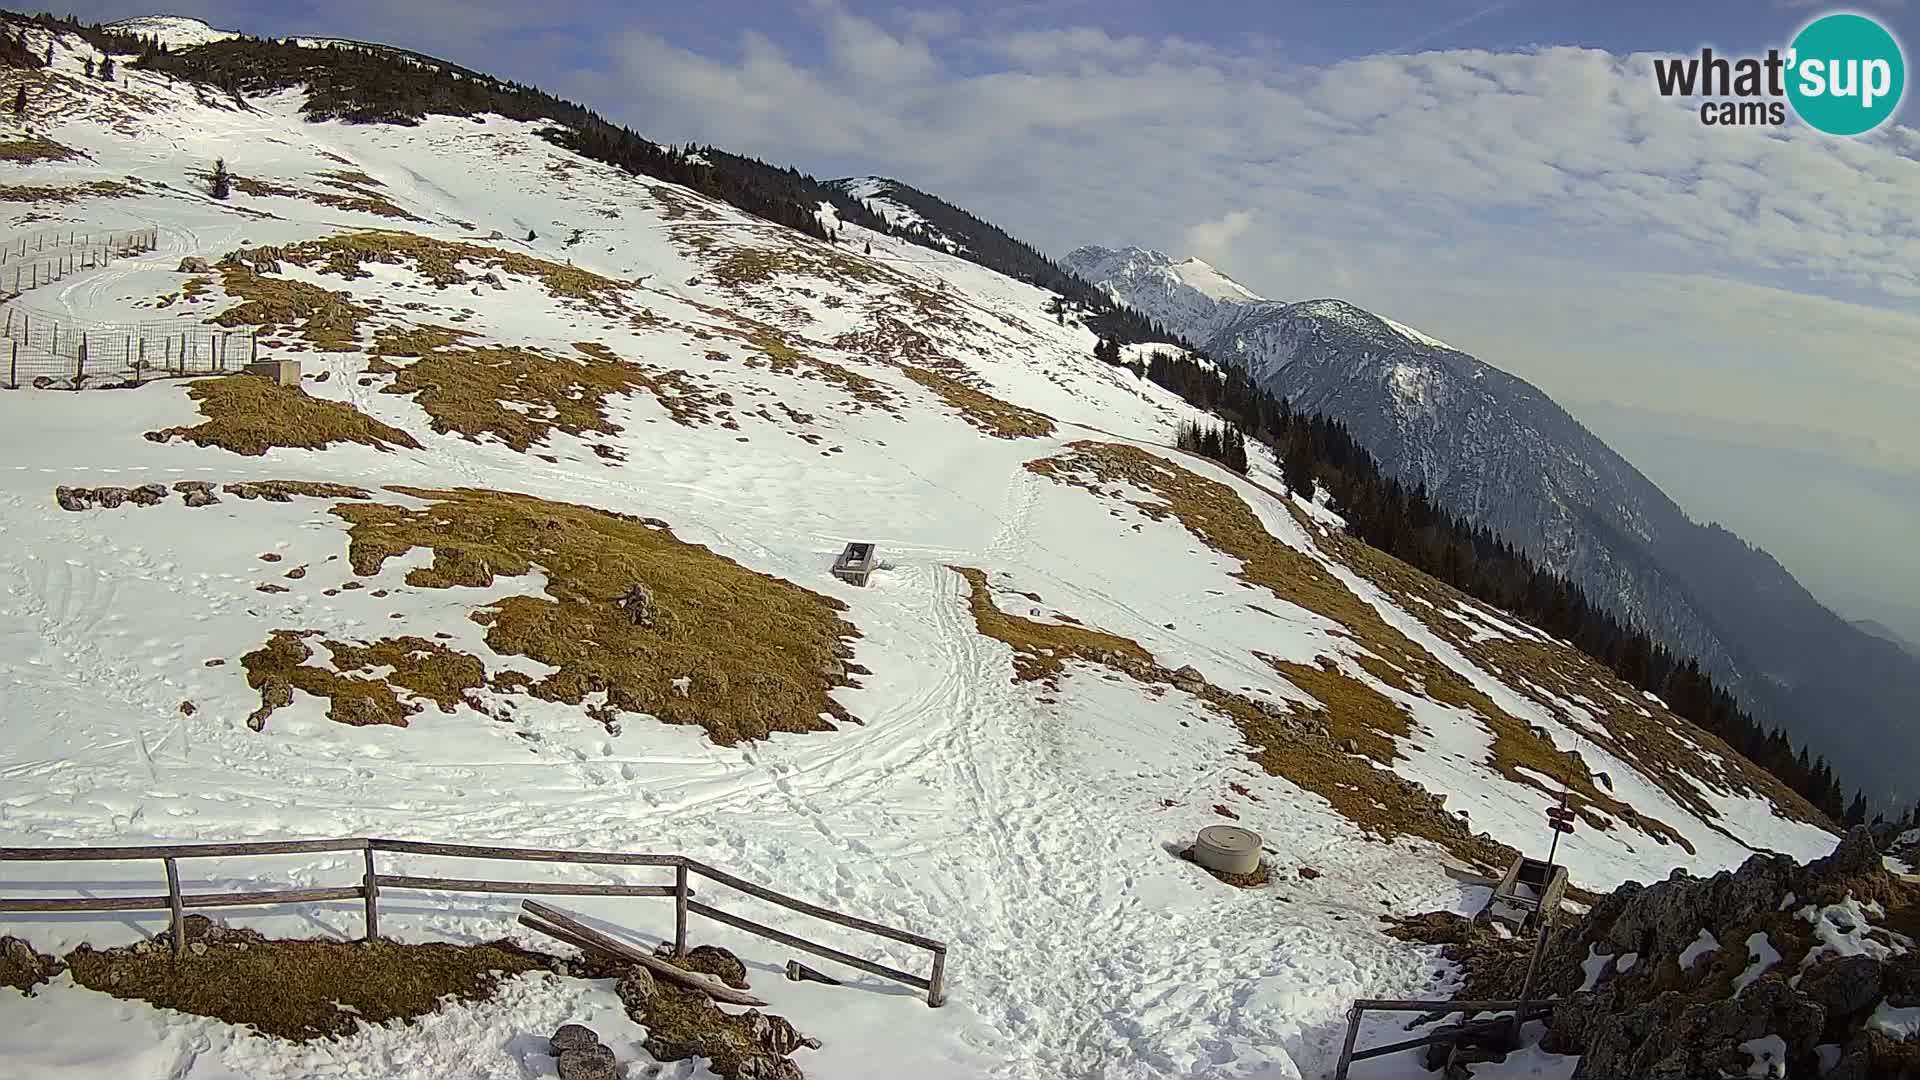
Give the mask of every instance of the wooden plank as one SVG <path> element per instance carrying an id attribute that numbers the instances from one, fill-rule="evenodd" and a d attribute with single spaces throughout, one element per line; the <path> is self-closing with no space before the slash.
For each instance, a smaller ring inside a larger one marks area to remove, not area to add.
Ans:
<path id="1" fill-rule="evenodd" d="M 746 992 L 735 989 L 710 976 L 684 970 L 628 944 L 600 933 L 554 909 L 531 901 L 523 901 L 524 911 L 518 920 L 521 924 L 587 950 L 600 952 L 618 960 L 639 964 L 661 978 L 706 994 L 716 1001 L 745 1006 L 766 1006 L 766 1002 Z"/>
<path id="2" fill-rule="evenodd" d="M 772 903 L 843 926 L 934 951 L 945 951 L 944 943 L 919 935 L 862 919 L 790 897 L 725 873 L 705 864 L 689 859 L 686 864 L 690 870 L 711 880 Z"/>
<path id="3" fill-rule="evenodd" d="M 364 892 L 361 886 L 205 894 L 189 894 L 182 897 L 186 908 L 205 908 L 287 903 L 304 903 L 363 898 Z"/>
<path id="4" fill-rule="evenodd" d="M 688 886 L 688 866 L 683 862 L 676 866 L 675 895 L 676 902 L 675 937 L 675 948 L 676 956 L 685 957 L 687 953 L 688 901 L 691 891 Z"/>
<path id="5" fill-rule="evenodd" d="M 363 883 L 365 940 L 370 943 L 378 940 L 378 926 L 377 903 L 380 879 L 376 869 L 373 846 L 369 845 L 364 851 L 364 870 Z"/>
<path id="6" fill-rule="evenodd" d="M 203 858 L 364 850 L 370 842 L 364 839 L 331 839 L 298 841 L 270 841 L 254 843 L 168 845 L 154 846 L 108 847 L 0 848 L 0 861 L 127 861 L 172 858 Z"/>
<path id="7" fill-rule="evenodd" d="M 924 990 L 932 989 L 929 980 L 810 941 L 697 902 L 689 902 L 691 912 L 783 944 L 819 955 L 866 972 Z"/>
<path id="8" fill-rule="evenodd" d="M 634 897 L 669 897 L 677 895 L 675 887 L 666 885 L 631 885 L 554 882 L 524 882 L 444 878 L 380 874 L 375 877 L 379 887 L 518 895 L 578 895 Z"/>
<path id="9" fill-rule="evenodd" d="M 54 912 L 166 910 L 171 906 L 169 897 L 165 895 L 150 896 L 104 897 L 72 897 L 39 899 L 13 898 L 0 899 L 0 913 L 31 913 Z"/>
<path id="10" fill-rule="evenodd" d="M 375 839 L 367 842 L 377 850 L 400 853 L 470 858 L 587 864 L 677 866 L 682 857 L 671 855 L 536 849 Z"/>

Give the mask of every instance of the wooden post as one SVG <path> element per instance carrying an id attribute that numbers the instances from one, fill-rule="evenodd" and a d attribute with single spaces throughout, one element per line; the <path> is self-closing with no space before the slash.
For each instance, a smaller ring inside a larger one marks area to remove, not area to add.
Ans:
<path id="1" fill-rule="evenodd" d="M 87 335 L 83 332 L 76 354 L 76 373 L 74 390 L 79 390 L 85 374 L 85 368 L 87 357 Z"/>
<path id="2" fill-rule="evenodd" d="M 364 887 L 365 920 L 366 924 L 366 941 L 372 943 L 378 939 L 377 905 L 378 883 L 373 849 L 370 844 L 364 851 L 365 866 Z"/>
<path id="3" fill-rule="evenodd" d="M 172 925 L 172 937 L 173 951 L 176 959 L 184 954 L 185 948 L 183 902 L 175 857 L 168 856 L 164 860 L 168 886 Z"/>
<path id="4" fill-rule="evenodd" d="M 688 870 L 685 863 L 676 865 L 675 891 L 675 940 L 676 956 L 683 958 L 687 956 L 688 892 Z"/>
<path id="5" fill-rule="evenodd" d="M 18 341 L 11 341 L 10 375 L 9 384 L 12 389 L 19 389 L 17 367 Z"/>
<path id="6" fill-rule="evenodd" d="M 1347 1080 L 1358 1035 L 1362 1010 L 1356 1005 L 1348 1010 L 1348 1028 L 1343 1049 L 1334 1074 L 1335 1080 Z"/>
<path id="7" fill-rule="evenodd" d="M 946 954 L 944 949 L 934 951 L 927 998 L 928 1006 L 937 1008 L 944 1004 L 944 969 Z"/>

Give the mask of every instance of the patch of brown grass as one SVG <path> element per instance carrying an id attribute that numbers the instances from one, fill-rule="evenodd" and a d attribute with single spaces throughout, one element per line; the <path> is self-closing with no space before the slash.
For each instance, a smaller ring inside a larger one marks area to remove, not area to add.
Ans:
<path id="1" fill-rule="evenodd" d="M 596 342 L 575 342 L 574 348 L 601 364 L 615 364 L 635 369 L 638 382 L 651 392 L 677 423 L 689 427 L 715 422 L 716 417 L 723 423 L 731 423 L 731 414 L 725 411 L 734 404 L 731 395 L 723 391 L 713 391 L 702 385 L 702 378 L 684 370 L 652 368 L 624 360 L 604 344 Z"/>
<path id="2" fill-rule="evenodd" d="M 373 314 L 366 308 L 353 302 L 349 293 L 332 291 L 304 282 L 277 277 L 278 263 L 259 249 L 232 253 L 220 263 L 223 290 L 244 302 L 212 318 L 216 324 L 230 326 L 282 327 L 299 334 L 316 349 L 329 352 L 357 352 L 360 326 Z"/>
<path id="3" fill-rule="evenodd" d="M 134 186 L 118 181 L 98 180 L 79 185 L 61 187 L 38 185 L 0 185 L 0 202 L 31 203 L 68 203 L 84 198 L 126 198 L 137 194 Z"/>
<path id="4" fill-rule="evenodd" d="M 927 368 L 907 367 L 902 370 L 914 382 L 932 391 L 977 429 L 998 438 L 1047 437 L 1054 433 L 1056 426 L 1050 417 L 992 396 L 965 384 L 956 378 Z"/>
<path id="5" fill-rule="evenodd" d="M 1486 611 L 1486 605 L 1342 533 L 1322 538 L 1321 546 L 1350 569 L 1370 581 L 1476 664 L 1501 671 L 1507 684 L 1658 784 L 1669 796 L 1708 823 L 1720 814 L 1688 777 L 1731 792 L 1749 792 L 1772 802 L 1788 818 L 1824 827 L 1833 826 L 1815 807 L 1717 738 L 1647 698 L 1584 653 L 1565 647 L 1508 635 L 1475 641 L 1473 629 L 1443 614 L 1460 606 Z M 1585 698 L 1595 705 L 1582 705 L 1592 718 L 1578 723 L 1562 702 Z M 1513 615 L 1496 614 L 1502 621 L 1519 622 Z"/>
<path id="6" fill-rule="evenodd" d="M 41 136 L 29 136 L 21 138 L 0 141 L 0 161 L 9 161 L 18 164 L 28 164 L 37 162 L 71 160 L 82 156 L 77 151 Z"/>
<path id="7" fill-rule="evenodd" d="M 54 957 L 38 953 L 26 940 L 10 936 L 0 937 L 0 986 L 10 987 L 26 995 L 32 995 L 36 986 L 46 983 L 63 969 L 63 965 Z"/>
<path id="8" fill-rule="evenodd" d="M 525 656 L 559 670 L 526 686 L 535 697 L 579 705 L 591 694 L 606 693 L 606 714 L 648 713 L 667 723 L 699 725 L 723 746 L 777 732 L 831 731 L 827 717 L 852 719 L 830 695 L 835 687 L 852 685 L 845 661 L 859 632 L 839 616 L 845 604 L 755 571 L 700 546 L 680 541 L 665 524 L 522 495 L 467 489 L 448 491 L 395 488 L 400 493 L 432 502 L 422 511 L 383 504 L 337 506 L 333 512 L 350 523 L 350 562 L 360 576 L 377 574 L 386 561 L 419 547 L 433 550 L 433 563 L 407 574 L 408 584 L 428 588 L 490 585 L 497 575 L 519 576 L 540 568 L 546 576 L 544 596 L 512 596 L 472 616 L 487 629 L 487 644 L 501 655 Z M 652 595 L 651 616 L 640 624 L 619 602 L 639 585 Z M 688 679 L 684 693 L 673 688 L 680 678 Z"/>
<path id="9" fill-rule="evenodd" d="M 312 398 L 298 387 L 282 386 L 258 376 L 239 374 L 193 381 L 187 389 L 206 421 L 198 425 L 169 428 L 147 433 L 147 439 L 161 443 L 177 437 L 204 447 L 217 447 L 248 456 L 260 456 L 273 447 L 323 449 L 342 442 L 364 445 L 385 451 L 397 446 L 418 449 L 419 445 L 409 433 L 377 421 L 345 403 Z"/>
<path id="10" fill-rule="evenodd" d="M 627 284 L 578 268 L 480 244 L 442 240 L 408 232 L 389 230 L 364 230 L 337 234 L 284 247 L 255 249 L 260 255 L 351 280 L 371 276 L 364 268 L 366 264 L 411 265 L 438 288 L 470 284 L 477 278 L 470 268 L 481 267 L 480 272 L 500 271 L 541 281 L 552 297 L 580 302 L 604 315 L 630 314 L 624 295 Z"/>
<path id="11" fill-rule="evenodd" d="M 389 638 L 367 643 L 325 642 L 337 670 L 307 663 L 314 655 L 303 638 L 320 636 L 318 631 L 276 630 L 264 646 L 240 658 L 251 687 L 261 692 L 262 707 L 249 717 L 249 724 L 258 731 L 277 709 L 291 704 L 293 688 L 330 701 L 328 718 L 353 726 L 384 725 L 407 727 L 407 718 L 422 706 L 399 699 L 397 687 L 437 703 L 443 712 L 452 712 L 460 702 L 478 708 L 468 695 L 485 684 L 485 668 L 477 658 L 448 649 L 436 642 L 416 637 Z M 383 677 L 370 674 L 384 665 L 394 669 Z"/>
<path id="12" fill-rule="evenodd" d="M 471 335 L 447 327 L 428 326 L 379 334 L 369 372 L 394 376 L 382 392 L 412 397 L 426 411 L 436 432 L 455 433 L 475 442 L 487 434 L 524 453 L 557 430 L 580 437 L 590 433 L 609 435 L 621 430 L 607 416 L 608 399 L 645 389 L 654 393 L 682 424 L 704 420 L 715 401 L 685 372 L 650 369 L 620 361 L 608 352 L 583 349 L 584 358 L 558 357 L 525 347 L 462 345 Z M 391 363 L 396 358 L 413 358 L 403 366 Z"/>
<path id="13" fill-rule="evenodd" d="M 1475 712 L 1495 738 L 1485 765 L 1511 782 L 1530 786 L 1558 798 L 1558 781 L 1572 789 L 1571 805 L 1592 827 L 1604 828 L 1621 819 L 1661 843 L 1676 843 L 1691 852 L 1691 845 L 1671 826 L 1635 811 L 1599 788 L 1579 755 L 1559 752 L 1461 676 L 1383 620 L 1378 611 L 1347 588 L 1316 559 L 1270 535 L 1253 512 L 1231 488 L 1135 446 L 1079 441 L 1063 454 L 1029 463 L 1027 469 L 1058 482 L 1097 491 L 1110 485 L 1128 485 L 1149 492 L 1155 498 L 1131 503 L 1152 516 L 1177 518 L 1202 543 L 1243 563 L 1236 577 L 1335 622 L 1374 661 L 1365 661 L 1367 673 L 1391 688 Z M 1351 676 L 1307 675 L 1337 699 L 1323 702 L 1353 721 L 1391 719 L 1392 729 L 1375 731 L 1380 740 L 1404 734 L 1406 721 L 1394 710 L 1382 710 Z"/>
<path id="14" fill-rule="evenodd" d="M 1236 725 L 1252 748 L 1252 756 L 1265 769 L 1325 798 L 1339 813 L 1386 840 L 1402 835 L 1421 836 L 1480 866 L 1504 868 L 1515 852 L 1483 836 L 1471 835 L 1458 818 L 1445 812 L 1423 787 L 1342 751 L 1329 735 L 1303 733 L 1298 725 L 1202 679 L 1194 695 Z M 1065 625 L 1038 622 L 1002 611 L 994 604 L 986 573 L 974 568 L 954 567 L 970 584 L 969 604 L 979 633 L 1009 645 L 1014 651 L 1015 679 L 1055 683 L 1069 659 L 1106 666 L 1147 685 L 1172 685 L 1175 678 L 1135 641 L 1075 623 Z"/>
<path id="15" fill-rule="evenodd" d="M 382 194 L 368 187 L 335 179 L 326 182 L 350 193 L 345 195 L 284 186 L 233 175 L 231 181 L 233 189 L 247 195 L 257 197 L 281 197 L 299 199 L 341 210 L 367 213 L 384 217 L 415 222 L 425 221 L 394 204 Z M 357 173 L 351 174 L 331 173 L 327 176 L 351 175 L 365 176 Z"/>
<path id="16" fill-rule="evenodd" d="M 412 1020 L 439 1010 L 447 1001 L 487 1001 L 507 977 L 547 969 L 553 959 L 503 941 L 479 945 L 441 943 L 407 944 L 391 941 L 275 940 L 244 930 L 209 929 L 189 930 L 188 940 L 206 948 L 199 956 L 190 950 L 176 959 L 167 947 L 92 949 L 83 945 L 65 957 L 75 982 L 97 992 L 248 1027 L 264 1035 L 300 1042 L 352 1034 L 360 1025 Z M 189 916 L 189 926 L 206 921 Z"/>
<path id="17" fill-rule="evenodd" d="M 649 185 L 647 190 L 652 199 L 661 206 L 664 219 L 669 222 L 687 219 L 698 221 L 720 221 L 720 215 L 701 199 L 685 192 L 659 185 Z"/>

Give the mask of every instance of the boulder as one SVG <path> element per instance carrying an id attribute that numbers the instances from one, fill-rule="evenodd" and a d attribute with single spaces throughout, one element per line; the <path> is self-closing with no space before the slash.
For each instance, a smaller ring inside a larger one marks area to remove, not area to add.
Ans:
<path id="1" fill-rule="evenodd" d="M 165 500 L 169 492 L 165 485 L 156 483 L 140 485 L 129 493 L 129 501 L 141 506 L 154 506 Z"/>
<path id="2" fill-rule="evenodd" d="M 188 256 L 181 259 L 176 272 L 183 273 L 211 273 L 211 267 L 207 260 L 201 257 L 193 256 Z"/>
<path id="3" fill-rule="evenodd" d="M 736 989 L 749 989 L 745 964 L 725 948 L 709 945 L 700 945 L 690 950 L 687 959 L 690 968 L 716 976 L 727 985 Z"/>
<path id="4" fill-rule="evenodd" d="M 557 1057 L 568 1051 L 584 1049 L 600 1046 L 601 1042 L 597 1034 L 586 1026 L 569 1022 L 558 1028 L 550 1038 L 549 1045 L 549 1055 Z"/>
<path id="5" fill-rule="evenodd" d="M 617 601 L 635 625 L 647 629 L 653 628 L 657 608 L 652 592 L 643 584 L 636 583 Z"/>
<path id="6" fill-rule="evenodd" d="M 1802 977 L 1798 988 L 1803 995 L 1821 1006 L 1827 1015 L 1830 1030 L 1873 1009 L 1880 999 L 1882 992 L 1882 963 L 1876 959 L 1862 955 L 1836 958 L 1817 964 Z"/>
<path id="7" fill-rule="evenodd" d="M 93 494 L 95 500 L 102 508 L 117 508 L 125 502 L 130 494 L 127 489 L 118 487 L 104 487 L 94 489 Z"/>
<path id="8" fill-rule="evenodd" d="M 624 972 L 618 982 L 616 991 L 630 1014 L 643 1013 L 647 1004 L 656 996 L 658 989 L 654 976 L 646 968 L 635 965 Z"/>
<path id="9" fill-rule="evenodd" d="M 57 503 L 66 511 L 81 511 L 89 508 L 93 501 L 93 492 L 86 488 L 67 487 L 63 485 L 56 488 L 55 495 Z"/>
<path id="10" fill-rule="evenodd" d="M 1171 681 L 1176 688 L 1189 693 L 1196 693 L 1205 687 L 1205 678 L 1197 669 L 1190 665 L 1185 665 L 1172 672 Z"/>

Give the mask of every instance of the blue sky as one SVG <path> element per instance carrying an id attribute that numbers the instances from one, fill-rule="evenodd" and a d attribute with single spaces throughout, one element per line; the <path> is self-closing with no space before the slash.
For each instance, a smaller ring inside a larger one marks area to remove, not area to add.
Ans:
<path id="1" fill-rule="evenodd" d="M 1285 299 L 1337 295 L 1425 330 L 1542 386 L 1702 519 L 1719 520 L 1766 547 L 1843 613 L 1881 617 L 1920 639 L 1920 489 L 1920 151 L 1915 91 L 1893 123 L 1864 139 L 1834 140 L 1803 128 L 1716 130 L 1652 91 L 1649 54 L 1761 51 L 1831 7 L 1802 0 L 1691 3 L 1444 0 L 1302 4 L 1064 0 L 928 6 L 846 0 L 540 5 L 517 0 L 337 0 L 285 3 L 170 0 L 175 10 L 244 32 L 334 34 L 404 44 L 579 100 L 662 141 L 713 143 L 822 175 L 889 174 L 953 200 L 1058 255 L 1082 243 L 1136 244 L 1205 257 L 1257 291 Z M 1854 6 L 1920 43 L 1920 0 L 1866 0 Z M 88 0 L 68 6 L 90 20 L 152 13 L 143 0 Z"/>

